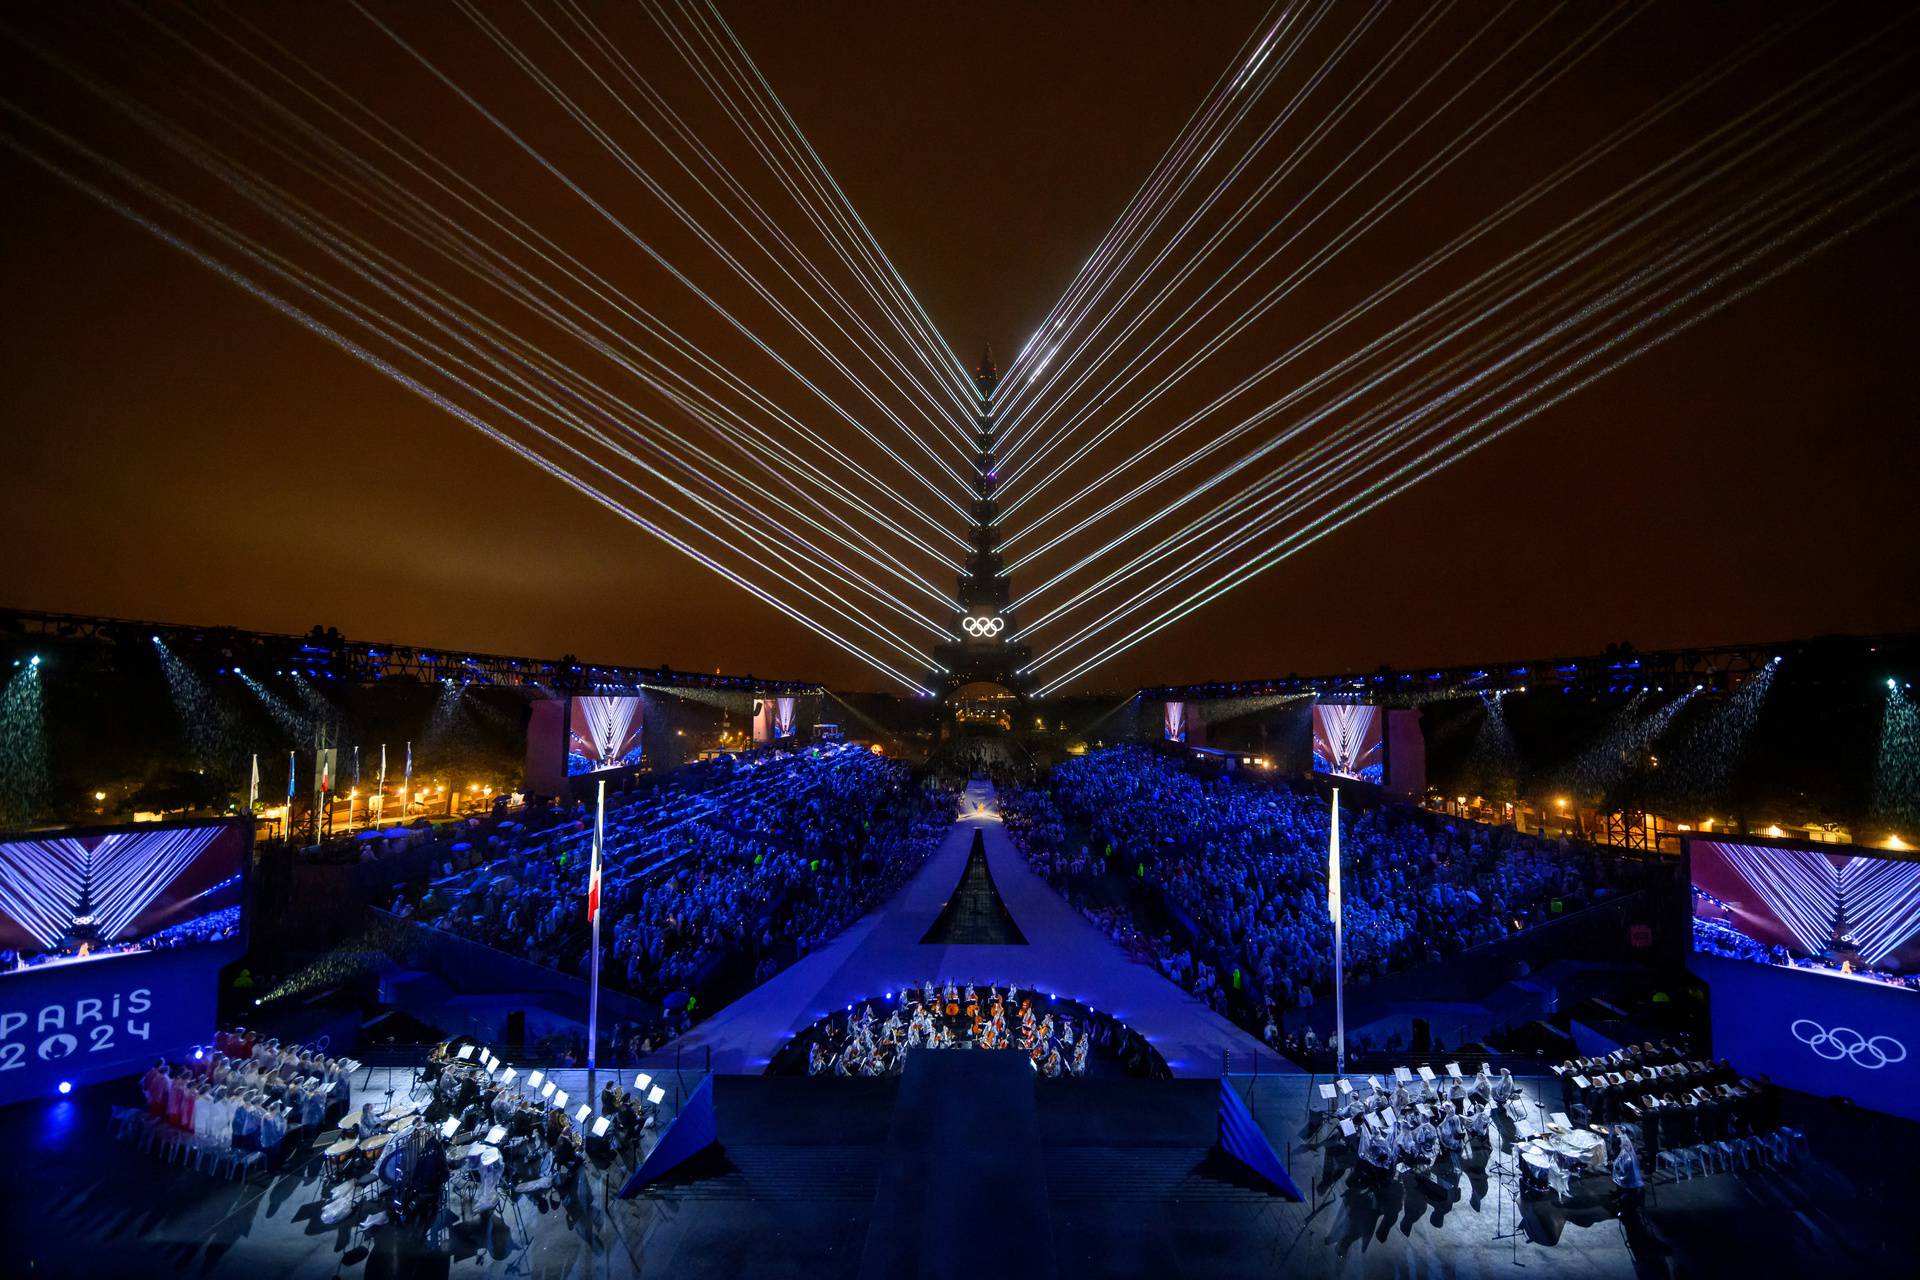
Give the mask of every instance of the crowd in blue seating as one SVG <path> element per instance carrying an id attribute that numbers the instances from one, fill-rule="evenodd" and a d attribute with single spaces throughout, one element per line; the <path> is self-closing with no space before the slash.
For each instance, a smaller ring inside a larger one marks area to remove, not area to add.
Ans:
<path id="1" fill-rule="evenodd" d="M 1008 828 L 1034 869 L 1112 934 L 1218 1010 L 1241 1013 L 1258 1030 L 1287 1008 L 1306 1004 L 1331 987 L 1332 925 L 1327 908 L 1328 804 L 1320 796 L 1282 784 L 1197 777 L 1158 750 L 1130 745 L 1098 751 L 1055 767 L 1048 793 L 1018 792 L 1009 799 Z M 1443 822 L 1411 806 L 1391 804 L 1342 812 L 1343 941 L 1349 978 L 1385 974 L 1505 937 L 1604 896 L 1624 873 L 1611 861 L 1579 847 L 1478 824 Z M 1166 930 L 1144 937 L 1124 909 L 1094 904 L 1094 881 L 1111 874 L 1133 877 L 1160 894 L 1172 915 L 1192 922 L 1190 940 Z"/>
<path id="2" fill-rule="evenodd" d="M 953 794 L 914 781 L 907 767 L 855 745 L 828 745 L 797 752 L 764 752 L 703 763 L 609 807 L 603 851 L 602 978 L 662 1010 L 658 1025 L 640 1030 L 642 1052 L 691 1023 L 703 984 L 729 965 L 759 983 L 822 944 L 904 882 L 924 861 L 955 814 Z M 567 972 L 584 974 L 589 964 L 585 898 L 593 816 L 583 808 L 485 865 L 433 885 L 417 909 L 419 917 L 441 928 Z"/>

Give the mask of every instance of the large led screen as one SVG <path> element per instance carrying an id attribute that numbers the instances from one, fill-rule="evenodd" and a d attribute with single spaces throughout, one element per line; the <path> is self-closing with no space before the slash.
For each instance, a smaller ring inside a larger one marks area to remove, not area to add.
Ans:
<path id="1" fill-rule="evenodd" d="M 1689 842 L 1693 949 L 1698 953 L 1920 991 L 1920 862 L 1849 849 L 1845 852 L 1697 839 Z"/>
<path id="2" fill-rule="evenodd" d="M 1381 707 L 1360 704 L 1315 702 L 1312 709 L 1312 767 L 1314 771 L 1338 777 L 1379 784 L 1386 779 L 1384 717 Z"/>
<path id="3" fill-rule="evenodd" d="M 221 822 L 135 828 L 98 833 L 0 840 L 0 963 L 7 972 L 104 960 L 158 950 L 242 943 L 243 870 L 249 840 L 243 823 Z"/>
<path id="4" fill-rule="evenodd" d="M 576 696 L 571 701 L 567 753 L 567 774 L 578 775 L 638 766 L 642 758 L 643 699 L 639 695 L 609 696 Z"/>

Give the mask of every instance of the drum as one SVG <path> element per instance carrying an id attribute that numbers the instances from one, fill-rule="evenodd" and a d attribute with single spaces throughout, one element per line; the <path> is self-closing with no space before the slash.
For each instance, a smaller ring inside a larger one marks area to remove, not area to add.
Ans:
<path id="1" fill-rule="evenodd" d="M 361 1151 L 372 1157 L 377 1159 L 379 1153 L 392 1139 L 393 1135 L 385 1133 L 379 1133 L 367 1137 L 358 1144 Z"/>
<path id="2" fill-rule="evenodd" d="M 1530 1183 L 1537 1185 L 1546 1184 L 1552 1164 L 1552 1156 L 1546 1151 L 1532 1144 L 1518 1148 L 1522 1170 Z"/>

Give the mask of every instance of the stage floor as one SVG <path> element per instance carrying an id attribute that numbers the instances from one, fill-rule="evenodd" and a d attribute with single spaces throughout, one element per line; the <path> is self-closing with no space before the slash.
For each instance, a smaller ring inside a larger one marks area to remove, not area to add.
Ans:
<path id="1" fill-rule="evenodd" d="M 1609 1208 L 1610 1186 L 1598 1177 L 1577 1184 L 1571 1204 L 1531 1195 L 1516 1205 L 1509 1184 L 1474 1161 L 1444 1196 L 1405 1176 L 1371 1193 L 1350 1188 L 1341 1157 L 1306 1137 L 1305 1115 L 1314 1077 L 1291 1074 L 1235 1082 L 1307 1200 L 1296 1205 L 1248 1187 L 1210 1153 L 1217 1095 L 1206 1080 L 1150 1081 L 1111 1077 L 1036 1082 L 1035 1105 L 998 1123 L 992 1108 L 953 1106 L 977 1171 L 962 1177 L 888 1159 L 903 1081 L 759 1076 L 717 1082 L 722 1150 L 663 1187 L 626 1202 L 611 1198 L 629 1169 L 588 1170 L 586 1206 L 509 1214 L 484 1231 L 455 1224 L 430 1250 L 403 1249 L 393 1232 L 363 1242 L 351 1228 L 320 1225 L 318 1167 L 245 1187 L 173 1166 L 109 1138 L 109 1105 L 132 1100 L 126 1082 L 0 1110 L 0 1144 L 11 1164 L 0 1212 L 0 1261 L 6 1275 L 61 1277 L 178 1274 L 209 1278 L 319 1280 L 337 1276 L 668 1277 L 678 1280 L 860 1277 L 886 1182 L 918 1167 L 926 1189 L 1002 1185 L 995 1161 L 1017 1165 L 1008 1192 L 1022 1203 L 976 1205 L 921 1256 L 959 1257 L 975 1268 L 1009 1256 L 1025 1280 L 1043 1280 L 1024 1260 L 1053 1259 L 1043 1274 L 1064 1277 L 1365 1277 L 1538 1275 L 1586 1277 L 1844 1274 L 1859 1277 L 1920 1275 L 1920 1226 L 1908 1207 L 1920 1197 L 1920 1173 L 1906 1156 L 1920 1141 L 1920 1126 L 1789 1095 L 1786 1118 L 1807 1132 L 1812 1152 L 1790 1170 L 1717 1174 L 1651 1188 L 1648 1232 L 1631 1241 Z M 376 1069 L 354 1101 L 385 1099 L 386 1073 Z M 669 1108 L 696 1079 L 665 1077 Z M 585 1097 L 584 1072 L 559 1072 L 563 1088 Z M 1046 1235 L 1031 1251 L 1009 1235 L 1014 1227 Z M 930 1262 L 903 1274 L 946 1274 Z M 915 1114 L 944 1104 L 922 1098 Z M 1522 1081 L 1537 1097 L 1545 1081 Z"/>
<path id="2" fill-rule="evenodd" d="M 830 942 L 710 1017 L 648 1060 L 649 1064 L 704 1063 L 710 1050 L 715 1071 L 738 1074 L 764 1071 L 772 1055 L 789 1039 L 830 1013 L 928 979 L 999 984 L 1062 995 L 1114 1016 L 1146 1036 L 1178 1076 L 1217 1076 L 1227 1063 L 1236 1071 L 1250 1070 L 1256 1051 L 1267 1068 L 1280 1063 L 1273 1051 L 1147 966 L 1136 964 L 1028 868 L 994 812 L 992 787 L 976 783 L 965 793 L 960 817 L 926 864 L 899 892 Z M 993 882 L 1026 942 L 1022 945 L 937 944 L 921 942 L 960 882 L 975 831 L 982 835 Z"/>

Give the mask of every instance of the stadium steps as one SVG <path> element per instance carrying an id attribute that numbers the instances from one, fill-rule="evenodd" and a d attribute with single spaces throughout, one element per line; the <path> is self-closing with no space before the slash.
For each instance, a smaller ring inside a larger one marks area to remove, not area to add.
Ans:
<path id="1" fill-rule="evenodd" d="M 648 1198 L 680 1200 L 802 1202 L 830 1201 L 863 1204 L 873 1201 L 879 1181 L 881 1149 L 872 1145 L 841 1148 L 784 1145 L 730 1144 L 723 1148 L 724 1165 L 717 1161 L 710 1172 L 681 1179 L 671 1178 L 644 1193 Z"/>
<path id="2" fill-rule="evenodd" d="M 1136 1148 L 1102 1145 L 1079 1147 L 1050 1147 L 1044 1155 L 1048 1198 L 1055 1202 L 1136 1202 L 1199 1201 L 1222 1203 L 1272 1203 L 1271 1194 L 1215 1176 L 1221 1170 L 1209 1146 L 1151 1146 Z"/>

